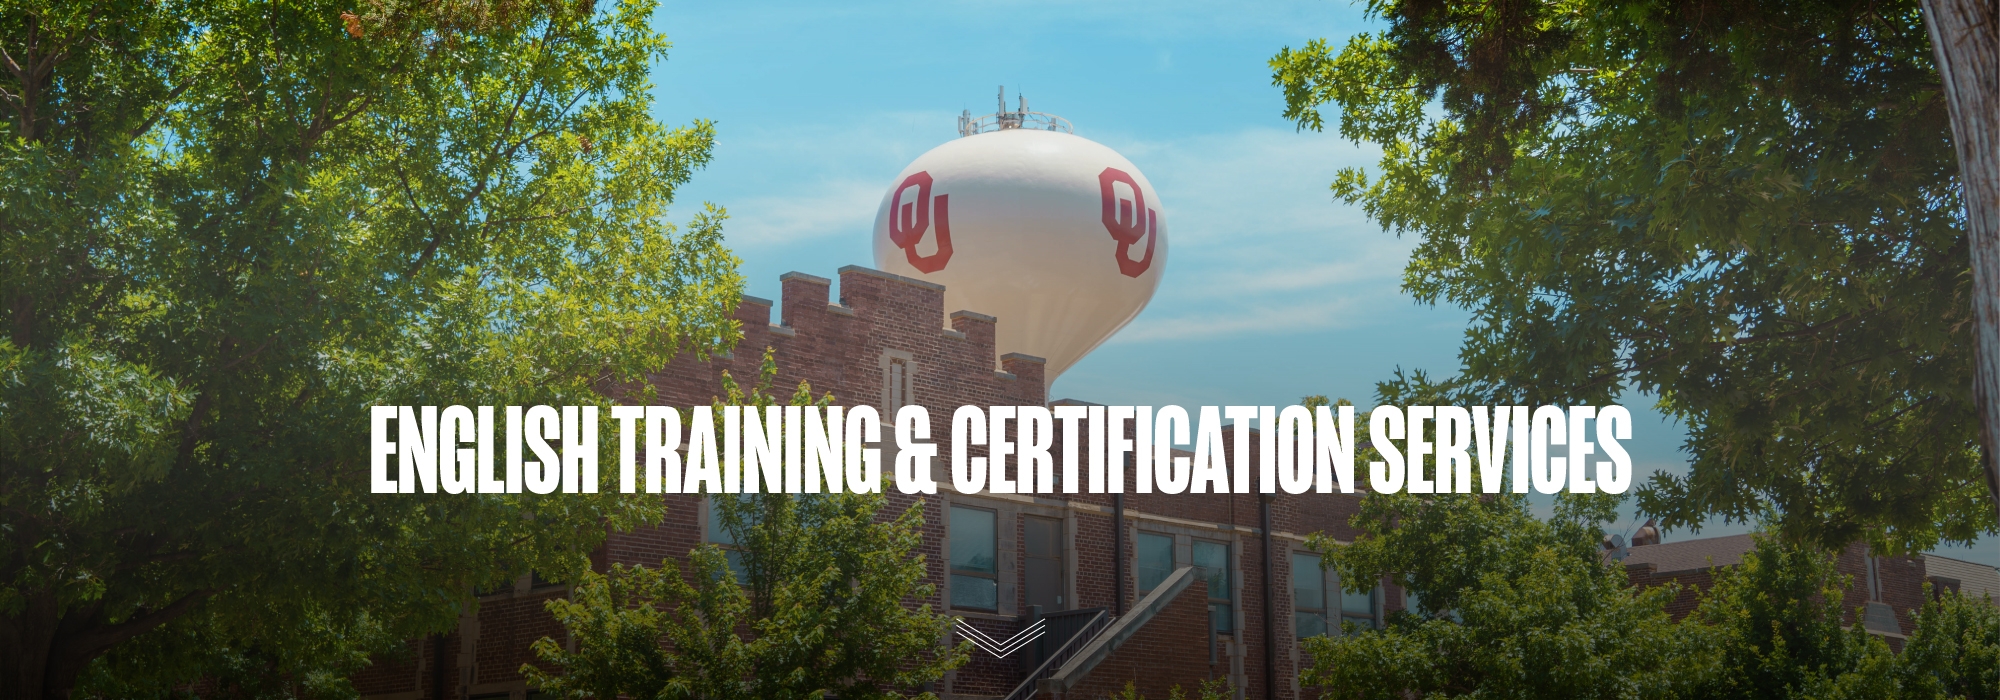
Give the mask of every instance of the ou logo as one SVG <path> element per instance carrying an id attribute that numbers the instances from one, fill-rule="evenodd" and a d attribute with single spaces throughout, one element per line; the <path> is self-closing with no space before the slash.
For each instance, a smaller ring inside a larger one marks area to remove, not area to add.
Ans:
<path id="1" fill-rule="evenodd" d="M 926 171 L 920 171 L 907 177 L 898 187 L 892 199 L 889 217 L 889 233 L 892 243 L 904 250 L 910 264 L 923 273 L 934 273 L 945 268 L 953 252 L 948 220 L 948 195 L 940 194 L 934 198 L 930 195 L 934 180 Z M 928 256 L 920 255 L 916 247 L 930 228 L 933 206 L 937 225 L 936 251 Z M 903 202 L 903 194 L 913 186 L 917 189 L 913 202 Z"/>
<path id="2" fill-rule="evenodd" d="M 1102 221 L 1107 231 L 1118 243 L 1115 256 L 1121 273 L 1129 277 L 1137 278 L 1148 270 L 1152 262 L 1157 237 L 1158 211 L 1147 208 L 1143 192 L 1130 174 L 1114 167 L 1107 167 L 1099 175 L 1102 203 Z M 1144 255 L 1136 261 L 1130 258 L 1130 248 L 1144 238 Z M 1130 190 L 1130 198 L 1121 197 L 1115 185 L 1122 183 Z"/>

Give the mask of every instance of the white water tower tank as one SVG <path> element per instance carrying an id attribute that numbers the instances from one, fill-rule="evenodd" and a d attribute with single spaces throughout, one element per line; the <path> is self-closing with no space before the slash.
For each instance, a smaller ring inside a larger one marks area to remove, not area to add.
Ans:
<path id="1" fill-rule="evenodd" d="M 899 174 L 880 203 L 873 234 L 874 261 L 877 269 L 944 285 L 946 311 L 968 310 L 997 317 L 997 351 L 1036 355 L 1047 360 L 1045 376 L 1050 383 L 1136 317 L 1151 299 L 1160 282 L 1168 254 L 1168 228 L 1158 194 L 1137 167 L 1110 148 L 1074 135 L 1065 119 L 1026 110 L 1005 110 L 980 118 L 960 117 L 961 137 L 922 154 Z"/>

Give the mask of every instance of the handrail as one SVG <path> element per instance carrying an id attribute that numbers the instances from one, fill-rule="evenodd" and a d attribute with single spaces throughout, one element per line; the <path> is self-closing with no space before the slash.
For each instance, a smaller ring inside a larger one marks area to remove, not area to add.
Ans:
<path id="1" fill-rule="evenodd" d="M 1100 609 L 1086 624 L 1059 647 L 1038 667 L 1027 676 L 1004 700 L 1028 700 L 1036 694 L 1038 681 L 1054 674 L 1083 645 L 1109 627 L 1110 623 L 1108 612 Z"/>
<path id="2" fill-rule="evenodd" d="M 1031 624 L 1039 622 L 1047 625 L 1046 634 L 1030 644 L 1020 656 L 1022 673 L 1029 673 L 1047 659 L 1049 655 L 1079 631 L 1083 626 L 1088 625 L 1103 608 L 1095 607 L 1045 612 L 1038 606 L 1031 606 L 1025 618 Z"/>
<path id="3" fill-rule="evenodd" d="M 1157 614 L 1193 584 L 1197 577 L 1194 566 L 1181 566 L 1160 583 L 1127 613 L 1114 621 L 1094 639 L 1077 651 L 1053 674 L 1039 683 L 1043 688 L 1061 695 L 1065 694 L 1096 666 L 1144 626 Z"/>

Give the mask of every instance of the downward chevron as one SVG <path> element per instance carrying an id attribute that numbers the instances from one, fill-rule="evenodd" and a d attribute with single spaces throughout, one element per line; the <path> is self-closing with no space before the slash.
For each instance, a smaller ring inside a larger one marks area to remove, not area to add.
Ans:
<path id="1" fill-rule="evenodd" d="M 996 640 L 968 624 L 963 619 L 955 620 L 955 626 L 965 638 L 981 649 L 996 657 L 1003 658 L 1018 650 L 1041 636 L 1045 633 L 1044 620 L 1039 619 L 1029 626 L 1004 641 Z"/>

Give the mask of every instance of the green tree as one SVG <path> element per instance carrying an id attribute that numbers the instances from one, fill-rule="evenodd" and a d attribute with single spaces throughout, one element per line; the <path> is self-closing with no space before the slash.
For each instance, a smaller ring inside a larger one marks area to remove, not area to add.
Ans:
<path id="1" fill-rule="evenodd" d="M 1458 495 L 1373 494 L 1364 500 L 1353 522 L 1360 532 L 1352 544 L 1341 546 L 1320 533 L 1309 538 L 1308 546 L 1327 553 L 1326 565 L 1338 569 L 1343 585 L 1360 592 L 1387 575 L 1421 601 L 1416 610 L 1391 615 L 1386 630 L 1365 633 L 1349 624 L 1340 635 L 1308 639 L 1303 646 L 1310 659 L 1300 683 L 1319 687 L 1328 698 L 1484 697 L 1511 698 L 1595 698 L 1672 697 L 1712 668 L 1714 655 L 1677 627 L 1663 606 L 1676 593 L 1673 588 L 1633 589 L 1619 567 L 1608 565 L 1599 546 L 1601 523 L 1614 519 L 1617 498 L 1603 495 L 1563 497 L 1552 519 L 1536 519 L 1524 498 L 1510 494 L 1486 498 Z"/>
<path id="2" fill-rule="evenodd" d="M 450 627 L 476 587 L 535 569 L 560 578 L 580 570 L 606 530 L 658 521 L 658 498 L 614 495 L 371 495 L 366 451 L 369 405 L 602 404 L 601 389 L 636 381 L 680 350 L 713 348 L 735 336 L 730 315 L 741 285 L 712 209 L 681 233 L 664 220 L 674 190 L 710 157 L 711 125 L 669 129 L 652 119 L 648 70 L 666 54 L 650 0 L 368 3 L 153 0 L 4 0 L 0 14 L 0 294 L 7 308 L 0 329 L 0 696 L 63 699 L 87 672 L 107 684 L 237 673 L 300 691 L 334 689 L 379 644 Z"/>
<path id="3" fill-rule="evenodd" d="M 1755 546 L 1738 565 L 1714 569 L 1714 585 L 1704 592 L 1696 611 L 1682 623 L 1687 626 L 1704 626 L 1712 633 L 1707 640 L 1722 656 L 1719 672 L 1698 684 L 1699 697 L 1719 699 L 1840 698 L 1878 698 L 1911 697 L 1899 691 L 1893 655 L 1883 640 L 1867 633 L 1859 623 L 1843 630 L 1842 592 L 1852 581 L 1835 570 L 1836 556 L 1826 551 L 1787 543 L 1776 537 L 1758 534 Z"/>
<path id="4" fill-rule="evenodd" d="M 939 647 L 951 619 L 915 602 L 934 596 L 922 553 L 923 501 L 890 517 L 882 487 L 871 493 L 709 495 L 710 504 L 736 544 L 729 552 L 707 543 L 689 554 L 686 573 L 670 558 L 655 569 L 615 567 L 607 574 L 584 573 L 574 600 L 550 600 L 548 608 L 577 641 L 573 652 L 549 637 L 538 640 L 533 649 L 554 671 L 528 664 L 520 669 L 533 686 L 562 698 L 631 698 L 648 700 L 750 698 L 895 698 L 934 680 L 969 659 L 970 641 L 954 649 Z M 768 349 L 757 385 L 745 394 L 727 374 L 719 404 L 768 407 L 777 403 L 767 390 L 777 370 Z M 791 405 L 829 405 L 831 394 L 814 399 L 808 384 L 800 383 Z"/>
<path id="5" fill-rule="evenodd" d="M 1895 699 L 1991 698 L 2000 685 L 2000 612 L 1987 601 L 1948 596 L 1925 606 L 1901 656 L 1858 625 L 1843 627 L 1842 592 L 1852 581 L 1836 571 L 1834 554 L 1762 535 L 1740 564 L 1717 568 L 1695 611 L 1676 624 L 1665 607 L 1680 592 L 1676 586 L 1633 588 L 1621 567 L 1603 557 L 1598 526 L 1615 516 L 1616 499 L 1602 495 L 1562 497 L 1551 519 L 1537 519 L 1521 497 L 1419 496 L 1370 495 L 1353 521 L 1361 531 L 1352 544 L 1340 545 L 1321 534 L 1308 539 L 1347 582 L 1372 582 L 1386 575 L 1417 597 L 1416 609 L 1391 615 L 1386 630 L 1368 632 L 1349 626 L 1338 636 L 1306 639 L 1307 667 L 1300 680 L 1331 698 L 1487 697 L 1515 698 Z"/>
<path id="6" fill-rule="evenodd" d="M 1898 659 L 1902 683 L 1908 697 L 1963 698 L 1967 700 L 2000 700 L 2000 607 L 1985 596 L 1974 598 L 1948 592 L 1933 599 L 1915 616 L 1915 627 Z"/>
<path id="7" fill-rule="evenodd" d="M 1218 678 L 1202 682 L 1198 690 L 1198 700 L 1227 700 L 1233 696 L 1229 689 L 1227 679 Z M 1145 696 L 1137 690 L 1135 681 L 1129 680 L 1121 692 L 1105 695 L 1106 700 L 1146 700 Z M 1178 684 L 1169 688 L 1168 700 L 1185 700 L 1186 696 Z"/>
<path id="8" fill-rule="evenodd" d="M 1671 526 L 1695 526 L 1711 516 L 1749 522 L 1774 505 L 1781 535 L 1831 548 L 1865 537 L 1885 551 L 1918 550 L 1995 531 L 2000 472 L 1982 469 L 1973 376 L 1977 349 L 1968 235 L 1947 110 L 1917 0 L 1692 4 L 1639 0 L 1510 3 L 1371 0 L 1366 6 L 1385 26 L 1336 48 L 1319 39 L 1271 60 L 1290 118 L 1316 131 L 1334 109 L 1341 135 L 1382 147 L 1375 172 L 1344 171 L 1332 187 L 1391 231 L 1419 238 L 1404 287 L 1426 303 L 1449 302 L 1472 310 L 1459 376 L 1413 392 L 1444 393 L 1463 403 L 1606 403 L 1633 389 L 1657 396 L 1662 409 L 1689 426 L 1690 472 L 1658 475 L 1638 493 L 1641 507 Z"/>

